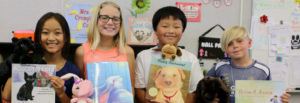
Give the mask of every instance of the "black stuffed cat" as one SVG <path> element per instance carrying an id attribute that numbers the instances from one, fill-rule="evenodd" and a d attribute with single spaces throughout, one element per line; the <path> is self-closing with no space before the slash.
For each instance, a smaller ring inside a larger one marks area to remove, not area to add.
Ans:
<path id="1" fill-rule="evenodd" d="M 36 73 L 31 74 L 33 75 L 28 75 L 25 71 L 24 74 L 24 76 L 25 84 L 22 85 L 19 90 L 17 95 L 17 99 L 21 101 L 33 100 L 34 95 L 33 97 L 32 95 L 33 85 L 34 80 L 35 82 L 36 77 Z"/>
<path id="2" fill-rule="evenodd" d="M 37 47 L 33 41 L 32 42 L 31 37 L 27 38 L 21 38 L 19 39 L 14 37 L 13 39 L 12 37 L 12 42 L 13 48 L 12 53 L 5 61 L 0 64 L 0 85 L 1 89 L 3 88 L 7 80 L 7 79 L 11 77 L 12 69 L 12 63 L 29 64 L 46 64 L 46 62 L 42 60 L 42 56 L 38 52 L 38 50 L 43 50 L 39 48 L 41 47 Z"/>

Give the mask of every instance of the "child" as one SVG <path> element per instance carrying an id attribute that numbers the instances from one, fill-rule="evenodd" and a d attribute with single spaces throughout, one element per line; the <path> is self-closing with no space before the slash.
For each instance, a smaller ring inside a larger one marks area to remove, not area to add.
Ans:
<path id="1" fill-rule="evenodd" d="M 61 76 L 68 73 L 72 73 L 77 75 L 81 74 L 79 70 L 74 64 L 67 60 L 69 51 L 70 41 L 70 32 L 69 27 L 66 20 L 62 15 L 58 13 L 49 12 L 47 13 L 41 17 L 37 23 L 34 35 L 35 39 L 35 43 L 39 45 L 38 47 L 42 47 L 40 52 L 43 56 L 43 60 L 48 64 L 55 64 L 56 66 L 56 76 L 52 76 L 50 80 L 51 80 L 51 84 L 54 89 L 56 93 L 56 103 L 66 103 L 70 102 L 70 98 L 72 98 L 72 88 L 74 81 L 74 79 L 72 79 L 65 81 L 59 78 Z"/>
<path id="2" fill-rule="evenodd" d="M 78 68 L 73 64 L 69 61 L 67 60 L 68 56 L 68 51 L 70 43 L 70 34 L 69 27 L 66 20 L 62 15 L 58 13 L 48 12 L 41 17 L 37 23 L 34 36 L 35 38 L 35 43 L 39 45 L 37 46 L 40 50 L 39 54 L 43 56 L 43 60 L 48 64 L 55 64 L 56 66 L 56 76 L 50 76 L 51 84 L 53 86 L 56 93 L 56 103 L 66 103 L 70 102 L 70 98 L 72 98 L 72 88 L 74 81 L 73 79 L 72 79 L 65 81 L 59 78 L 61 76 L 68 73 L 72 73 L 77 75 L 81 74 Z M 4 96 L 2 97 L 7 97 L 9 98 L 4 98 L 2 99 L 9 100 L 10 100 L 11 90 L 11 78 L 9 78 L 6 83 L 5 88 L 3 92 Z M 4 101 L 7 102 L 11 102 L 9 101 Z"/>
<path id="3" fill-rule="evenodd" d="M 126 44 L 125 40 L 125 36 L 123 24 L 122 22 L 123 20 L 121 13 L 120 7 L 116 4 L 112 2 L 108 1 L 106 1 L 97 6 L 97 7 L 93 16 L 91 20 L 87 31 L 88 39 L 86 43 L 76 49 L 76 56 L 75 58 L 77 66 L 80 68 L 82 78 L 86 78 L 87 76 L 86 69 L 86 65 L 87 63 L 98 62 L 122 62 L 127 61 L 129 65 L 131 80 L 132 86 L 134 82 L 133 80 L 134 64 L 135 60 L 134 59 L 134 53 L 133 49 Z"/>
<path id="4" fill-rule="evenodd" d="M 223 82 L 223 81 L 218 78 L 210 77 L 205 77 L 204 79 L 200 80 L 200 81 L 197 86 L 197 88 L 195 92 L 195 97 L 194 99 L 195 103 L 229 103 L 229 94 L 228 89 L 224 83 Z"/>
<path id="5" fill-rule="evenodd" d="M 168 6 L 162 8 L 155 12 L 155 13 L 152 20 L 153 28 L 158 38 L 159 42 L 157 46 L 141 52 L 137 55 L 137 59 L 135 73 L 135 77 L 136 84 L 135 82 L 136 93 L 137 98 L 141 103 L 150 102 L 155 102 L 151 100 L 147 100 L 145 97 L 146 93 L 146 89 L 145 89 L 148 84 L 149 75 L 151 62 L 151 59 L 158 58 L 162 55 L 160 51 L 156 51 L 159 50 L 166 44 L 173 44 L 177 46 L 186 27 L 187 21 L 186 17 L 182 11 L 178 8 L 176 7 Z M 203 76 L 198 60 L 195 55 L 183 49 L 180 49 L 180 50 L 182 54 L 180 57 L 176 57 L 175 60 L 190 62 L 192 67 L 190 72 L 191 74 L 190 78 L 187 79 L 190 80 L 188 91 L 189 92 L 187 97 L 184 97 L 184 100 L 188 103 L 192 103 L 193 99 L 193 93 L 196 89 L 196 86 L 199 80 L 203 78 Z"/>
<path id="6" fill-rule="evenodd" d="M 235 80 L 271 80 L 270 71 L 270 69 L 264 64 L 250 58 L 249 53 L 249 48 L 250 48 L 252 44 L 252 40 L 250 39 L 248 34 L 245 28 L 240 26 L 234 26 L 234 27 L 227 29 L 222 36 L 221 41 L 221 46 L 223 51 L 228 54 L 231 59 L 230 61 L 216 63 L 218 64 L 208 71 L 208 76 L 218 77 L 222 78 L 230 89 L 231 90 L 230 97 L 230 103 L 234 103 L 234 96 Z M 285 93 L 282 97 L 282 102 L 288 102 L 289 94 Z"/>

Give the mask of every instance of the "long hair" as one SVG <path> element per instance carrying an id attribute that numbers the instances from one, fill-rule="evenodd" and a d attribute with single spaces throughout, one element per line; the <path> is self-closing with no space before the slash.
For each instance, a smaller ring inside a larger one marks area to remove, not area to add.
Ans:
<path id="1" fill-rule="evenodd" d="M 114 43 L 117 44 L 118 48 L 119 48 L 119 52 L 124 53 L 125 51 L 125 34 L 124 27 L 122 22 L 123 20 L 121 11 L 120 6 L 119 7 L 116 3 L 108 1 L 106 1 L 102 3 L 94 10 L 92 18 L 87 29 L 88 41 L 89 45 L 90 43 L 90 47 L 92 50 L 96 50 L 100 42 L 101 34 L 99 31 L 98 26 L 98 17 L 101 9 L 105 6 L 110 5 L 118 9 L 120 13 L 121 22 L 120 25 L 120 29 L 117 35 L 115 35 L 114 39 Z"/>
<path id="2" fill-rule="evenodd" d="M 216 98 L 218 98 L 220 100 L 219 103 L 229 103 L 229 94 L 228 89 L 222 80 L 218 78 L 210 77 L 206 77 L 200 81 L 199 82 L 197 86 L 197 88 L 195 92 L 195 96 L 194 99 L 195 103 L 210 103 Z"/>
<path id="3" fill-rule="evenodd" d="M 62 56 L 66 59 L 68 58 L 70 42 L 70 30 L 67 22 L 65 18 L 61 14 L 52 12 L 49 12 L 45 14 L 38 20 L 35 30 L 34 35 L 34 40 L 38 47 L 41 47 L 40 43 L 41 41 L 41 33 L 43 29 L 43 27 L 46 21 L 52 18 L 54 18 L 60 25 L 64 34 L 64 45 L 62 51 Z M 43 56 L 43 52 L 41 51 L 38 52 L 41 53 Z"/>

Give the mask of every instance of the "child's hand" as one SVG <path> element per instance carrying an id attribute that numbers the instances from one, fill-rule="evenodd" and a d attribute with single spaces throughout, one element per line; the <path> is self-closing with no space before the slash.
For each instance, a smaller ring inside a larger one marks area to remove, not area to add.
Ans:
<path id="1" fill-rule="evenodd" d="M 284 103 L 289 103 L 289 99 L 291 95 L 285 92 L 281 97 L 281 102 Z"/>
<path id="2" fill-rule="evenodd" d="M 64 93 L 64 83 L 66 82 L 59 77 L 55 76 L 51 76 L 50 79 L 52 87 L 53 86 L 56 93 L 56 94 L 60 94 Z"/>

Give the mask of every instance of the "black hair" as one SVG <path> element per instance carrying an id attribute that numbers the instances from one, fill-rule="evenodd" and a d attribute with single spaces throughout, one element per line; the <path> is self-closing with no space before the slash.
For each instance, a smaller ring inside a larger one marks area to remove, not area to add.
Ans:
<path id="1" fill-rule="evenodd" d="M 34 40 L 38 47 L 41 48 L 40 41 L 41 43 L 41 33 L 43 29 L 43 27 L 45 23 L 48 19 L 55 18 L 53 19 L 57 20 L 61 27 L 64 34 L 64 45 L 62 51 L 62 55 L 66 60 L 68 57 L 68 55 L 70 43 L 70 31 L 67 21 L 64 17 L 64 16 L 58 13 L 50 12 L 49 12 L 45 14 L 38 20 L 35 30 L 34 35 Z M 39 51 L 39 53 L 43 54 L 42 51 Z"/>
<path id="2" fill-rule="evenodd" d="M 210 103 L 216 98 L 218 98 L 220 100 L 219 103 L 229 103 L 229 94 L 228 89 L 225 84 L 221 79 L 212 77 L 206 77 L 199 81 L 197 88 L 195 92 L 194 91 L 195 95 L 194 99 L 195 103 Z"/>
<path id="3" fill-rule="evenodd" d="M 152 25 L 155 32 L 157 28 L 157 26 L 161 20 L 166 18 L 173 17 L 175 20 L 178 19 L 182 22 L 183 29 L 183 33 L 186 27 L 187 21 L 187 20 L 185 15 L 183 11 L 182 12 L 179 8 L 172 6 L 167 6 L 165 7 L 164 7 L 155 12 L 155 13 L 152 20 Z"/>

